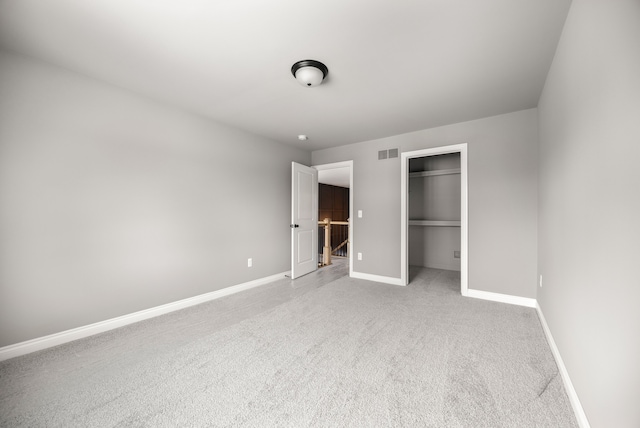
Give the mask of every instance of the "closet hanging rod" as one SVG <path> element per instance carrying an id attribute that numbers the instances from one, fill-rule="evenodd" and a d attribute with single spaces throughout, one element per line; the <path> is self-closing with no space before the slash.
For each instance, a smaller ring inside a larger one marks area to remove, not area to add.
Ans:
<path id="1" fill-rule="evenodd" d="M 418 177 L 435 176 L 439 175 L 460 174 L 462 169 L 458 168 L 456 169 L 449 169 L 437 170 L 425 171 L 413 172 L 409 173 L 409 177 L 413 178 L 414 177 Z"/>

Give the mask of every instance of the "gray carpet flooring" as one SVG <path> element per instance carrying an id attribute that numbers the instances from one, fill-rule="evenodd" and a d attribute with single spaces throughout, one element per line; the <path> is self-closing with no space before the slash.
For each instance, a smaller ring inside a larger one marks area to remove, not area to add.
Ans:
<path id="1" fill-rule="evenodd" d="M 313 426 L 354 427 L 577 427 L 559 374 L 534 309 L 460 297 L 458 273 L 431 269 L 412 269 L 412 283 L 406 288 L 347 278 L 342 264 L 293 281 L 286 279 L 248 291 L 64 345 L 0 363 L 0 426 L 69 427 L 147 426 L 152 427 L 196 426 L 299 427 Z"/>

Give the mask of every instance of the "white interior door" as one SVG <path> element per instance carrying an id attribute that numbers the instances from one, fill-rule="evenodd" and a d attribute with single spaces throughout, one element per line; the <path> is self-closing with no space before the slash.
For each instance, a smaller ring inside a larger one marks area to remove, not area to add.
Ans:
<path id="1" fill-rule="evenodd" d="M 294 279 L 318 269 L 318 189 L 318 174 L 316 169 L 292 162 L 292 201 L 291 234 L 292 259 L 291 276 Z"/>

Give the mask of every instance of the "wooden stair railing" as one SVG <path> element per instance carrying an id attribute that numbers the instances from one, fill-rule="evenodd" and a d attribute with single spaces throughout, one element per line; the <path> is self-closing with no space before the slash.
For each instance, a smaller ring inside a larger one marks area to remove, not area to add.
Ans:
<path id="1" fill-rule="evenodd" d="M 349 242 L 348 238 L 339 245 L 334 249 L 331 248 L 331 233 L 332 225 L 344 225 L 349 226 L 349 221 L 333 221 L 332 222 L 330 218 L 326 218 L 322 221 L 318 221 L 318 225 L 323 226 L 324 230 L 324 242 L 323 251 L 322 266 L 331 265 L 331 255 L 336 253 L 338 250 L 346 245 L 347 247 L 347 255 L 349 255 Z M 347 230 L 347 237 L 348 235 L 348 228 Z"/>

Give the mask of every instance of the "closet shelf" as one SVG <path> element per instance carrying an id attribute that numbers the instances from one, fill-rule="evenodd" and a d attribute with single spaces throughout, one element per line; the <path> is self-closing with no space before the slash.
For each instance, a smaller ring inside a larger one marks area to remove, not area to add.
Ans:
<path id="1" fill-rule="evenodd" d="M 451 227 L 461 227 L 461 221 L 439 220 L 409 220 L 409 226 L 428 226 Z"/>
<path id="2" fill-rule="evenodd" d="M 440 170 L 422 171 L 409 173 L 409 177 L 411 178 L 420 177 L 424 177 L 441 175 L 460 174 L 462 169 L 458 168 L 456 169 L 446 169 Z"/>

